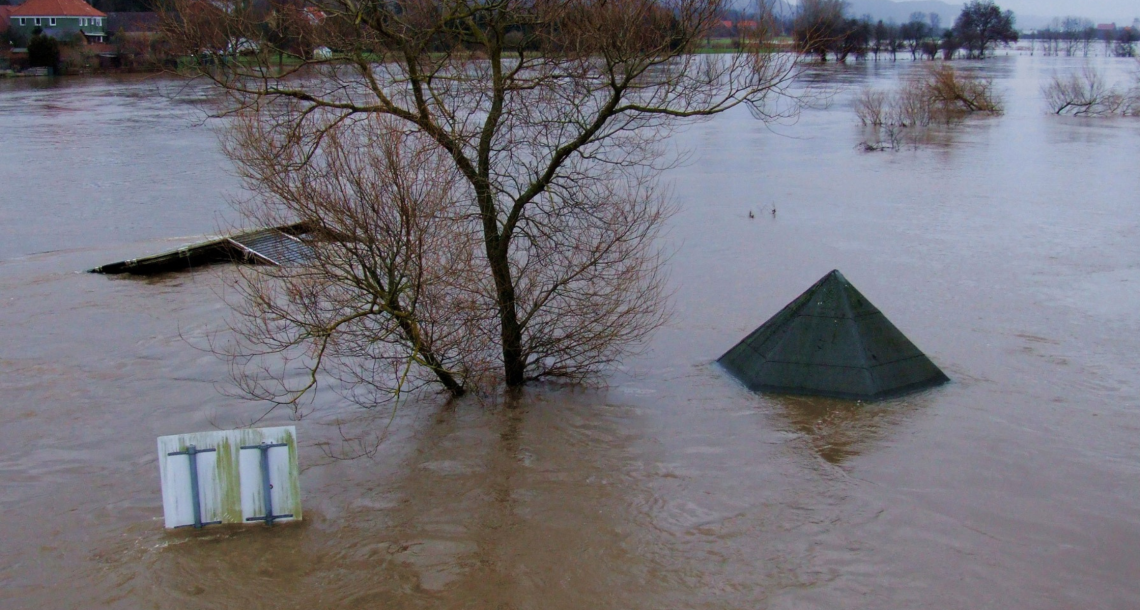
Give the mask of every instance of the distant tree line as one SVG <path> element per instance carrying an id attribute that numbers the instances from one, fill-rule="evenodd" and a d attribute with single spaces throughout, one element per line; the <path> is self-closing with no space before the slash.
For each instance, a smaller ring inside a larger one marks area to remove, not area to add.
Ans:
<path id="1" fill-rule="evenodd" d="M 1071 16 L 1063 18 L 1056 18 L 1049 27 L 1028 34 L 1025 38 L 1029 41 L 1031 53 L 1035 54 L 1039 51 L 1045 56 L 1089 56 L 1097 46 L 1103 45 L 1104 55 L 1120 57 L 1136 57 L 1136 44 L 1140 39 L 1140 19 L 1134 21 L 1131 27 L 1098 28 L 1091 20 Z"/>
<path id="2" fill-rule="evenodd" d="M 949 60 L 963 53 L 967 58 L 982 59 L 997 46 L 1017 42 L 1018 36 L 1012 11 L 1003 11 L 990 0 L 973 0 L 966 5 L 950 28 L 944 28 L 938 13 L 915 12 L 905 24 L 882 20 L 874 21 L 869 15 L 854 17 L 847 15 L 848 4 L 842 0 L 802 0 L 795 15 L 784 19 L 784 25 L 801 53 L 817 57 L 821 61 L 875 58 L 886 55 L 895 60 L 899 54 L 908 55 L 913 60 L 920 58 L 933 59 L 939 56 Z"/>

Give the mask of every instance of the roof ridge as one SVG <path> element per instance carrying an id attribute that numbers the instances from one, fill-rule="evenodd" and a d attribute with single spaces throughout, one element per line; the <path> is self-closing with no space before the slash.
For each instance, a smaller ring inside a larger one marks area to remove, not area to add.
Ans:
<path id="1" fill-rule="evenodd" d="M 863 301 L 870 303 L 866 297 L 860 292 L 844 277 L 842 284 L 844 290 L 840 291 L 844 300 L 844 309 L 847 313 L 850 329 L 855 336 L 855 342 L 858 346 L 858 350 L 863 356 L 863 366 L 868 374 L 872 387 L 877 388 L 878 384 L 870 372 L 871 364 L 871 353 L 866 350 L 866 342 L 862 332 L 863 328 L 855 314 L 855 310 L 852 306 L 852 293 L 858 294 Z"/>
<path id="2" fill-rule="evenodd" d="M 15 17 L 106 17 L 106 13 L 98 10 L 83 0 L 28 0 L 15 8 L 9 15 Z"/>
<path id="3" fill-rule="evenodd" d="M 879 389 L 878 380 L 871 373 L 873 359 L 867 348 L 867 343 L 863 334 L 863 326 L 855 315 L 851 302 L 852 292 L 856 293 L 864 302 L 869 302 L 856 288 L 837 271 L 835 273 L 842 279 L 840 292 L 844 310 L 847 316 L 849 332 L 853 335 L 853 340 L 862 355 L 862 367 L 870 385 L 877 393 Z"/>

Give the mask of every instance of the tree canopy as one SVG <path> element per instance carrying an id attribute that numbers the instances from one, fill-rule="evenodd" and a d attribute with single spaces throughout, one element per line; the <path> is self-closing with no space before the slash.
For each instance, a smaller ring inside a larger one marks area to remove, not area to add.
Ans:
<path id="1" fill-rule="evenodd" d="M 30 67 L 48 67 L 58 71 L 60 60 L 60 47 L 58 41 L 52 37 L 41 33 L 32 36 L 28 43 L 28 59 Z"/>
<path id="2" fill-rule="evenodd" d="M 845 15 L 847 3 L 842 0 L 803 0 L 800 5 L 793 24 L 793 37 L 800 52 L 818 56 L 821 61 L 827 61 L 828 53 L 838 51 L 848 36 L 852 22 Z"/>
<path id="3" fill-rule="evenodd" d="M 975 0 L 964 6 L 953 28 L 944 30 L 938 13 L 913 12 L 906 23 L 897 24 L 892 21 L 875 23 L 868 14 L 854 19 L 847 15 L 848 5 L 844 0 L 802 0 L 789 25 L 798 52 L 826 61 L 832 56 L 840 63 L 853 56 L 860 60 L 872 52 L 877 60 L 883 51 L 893 58 L 901 51 L 909 51 L 913 61 L 921 55 L 933 60 L 940 50 L 946 59 L 953 59 L 961 48 L 966 48 L 968 58 L 982 58 L 995 44 L 1015 42 L 1019 36 L 1014 27 L 1014 17 L 1011 11 L 1003 11 L 989 0 Z"/>
<path id="4" fill-rule="evenodd" d="M 1019 36 L 1014 26 L 1016 18 L 1011 10 L 1002 11 L 992 0 L 973 0 L 964 6 L 954 25 L 953 32 L 960 42 L 965 47 L 970 58 L 983 59 L 988 49 L 996 44 L 1009 44 L 1017 41 Z"/>
<path id="5" fill-rule="evenodd" d="M 741 52 L 713 57 L 691 52 L 720 18 L 723 0 L 412 0 L 369 2 L 327 0 L 292 10 L 286 5 L 221 5 L 193 0 L 175 0 L 164 21 L 168 36 L 183 52 L 201 59 L 196 69 L 228 95 L 220 114 L 233 117 L 225 148 L 257 197 L 242 208 L 247 221 L 268 224 L 302 221 L 312 228 L 312 264 L 251 271 L 237 306 L 235 363 L 251 373 L 237 378 L 247 396 L 293 405 L 328 372 L 362 405 L 376 405 L 419 383 L 441 387 L 453 396 L 491 385 L 519 386 L 538 380 L 580 381 L 602 371 L 636 348 L 665 319 L 667 290 L 657 239 L 671 206 L 657 176 L 671 164 L 662 141 L 676 124 L 742 107 L 769 121 L 788 108 L 778 104 L 797 64 L 765 44 L 763 22 Z M 280 359 L 295 356 L 305 375 L 281 373 Z"/>

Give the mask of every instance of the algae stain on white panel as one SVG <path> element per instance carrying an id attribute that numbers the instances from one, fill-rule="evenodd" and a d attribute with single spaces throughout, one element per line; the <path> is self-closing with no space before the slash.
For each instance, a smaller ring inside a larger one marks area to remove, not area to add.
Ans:
<path id="1" fill-rule="evenodd" d="M 158 446 L 165 524 L 169 528 L 194 525 L 192 492 L 189 457 L 183 453 L 192 445 L 201 453 L 196 454 L 200 515 L 200 522 L 245 523 L 261 523 L 246 520 L 251 517 L 263 517 L 265 513 L 260 462 L 260 450 L 241 450 L 243 446 L 259 445 L 263 443 L 286 445 L 269 450 L 269 463 L 272 507 L 275 515 L 291 514 L 290 520 L 301 520 L 300 494 L 295 426 L 206 432 L 159 437 Z"/>
<path id="2" fill-rule="evenodd" d="M 240 455 L 241 502 L 243 520 L 263 518 L 270 507 L 274 515 L 292 515 L 288 517 L 276 517 L 275 520 L 301 520 L 301 513 L 295 433 L 289 429 L 278 433 L 247 437 L 242 441 Z M 265 485 L 261 465 L 262 449 L 252 448 L 263 444 L 278 445 L 267 450 L 271 506 L 266 505 L 264 494 Z"/>

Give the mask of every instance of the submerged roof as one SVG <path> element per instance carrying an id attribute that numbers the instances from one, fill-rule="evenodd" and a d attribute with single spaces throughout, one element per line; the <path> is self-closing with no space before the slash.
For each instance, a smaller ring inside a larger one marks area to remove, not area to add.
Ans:
<path id="1" fill-rule="evenodd" d="M 82 0 L 29 0 L 12 10 L 11 16 L 18 17 L 22 16 L 45 17 L 57 16 L 76 17 L 106 17 L 105 13 L 101 12 Z"/>
<path id="2" fill-rule="evenodd" d="M 111 263 L 89 270 L 94 273 L 112 274 L 127 273 L 138 275 L 149 275 L 225 262 L 243 262 L 276 265 L 303 264 L 313 258 L 313 249 L 304 239 L 309 233 L 308 225 L 304 223 L 255 229 L 190 244 L 171 251 L 147 257 Z"/>
<path id="3" fill-rule="evenodd" d="M 722 356 L 718 362 L 752 390 L 794 394 L 806 394 L 870 400 L 921 390 L 950 380 L 837 270 L 833 270 Z"/>

